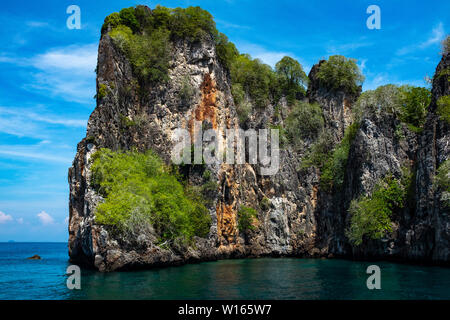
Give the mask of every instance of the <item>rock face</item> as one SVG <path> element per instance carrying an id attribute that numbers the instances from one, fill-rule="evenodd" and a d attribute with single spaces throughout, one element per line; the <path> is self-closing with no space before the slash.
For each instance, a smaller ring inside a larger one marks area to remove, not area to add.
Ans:
<path id="1" fill-rule="evenodd" d="M 32 256 L 27 258 L 27 260 L 41 260 L 41 257 L 38 255 L 34 255 Z"/>
<path id="2" fill-rule="evenodd" d="M 445 76 L 434 80 L 433 87 L 433 98 L 424 131 L 419 135 L 402 128 L 405 139 L 397 139 L 395 129 L 399 123 L 392 117 L 363 119 L 350 149 L 343 191 L 332 194 L 322 191 L 319 186 L 320 175 L 317 169 L 297 170 L 306 152 L 288 147 L 280 149 L 280 168 L 273 176 L 261 176 L 259 165 L 247 164 L 239 165 L 217 164 L 208 166 L 218 187 L 211 195 L 209 210 L 213 222 L 208 238 L 196 238 L 195 246 L 189 248 L 169 249 L 156 245 L 153 237 L 139 236 L 132 242 L 114 237 L 107 227 L 95 223 L 95 208 L 103 199 L 91 186 L 90 157 L 100 148 L 109 148 L 113 150 L 152 149 L 168 163 L 174 145 L 173 130 L 183 128 L 194 134 L 194 120 L 223 134 L 226 129 L 239 129 L 239 121 L 231 92 L 230 73 L 220 64 L 213 39 L 197 42 L 178 40 L 172 43 L 168 82 L 139 88 L 130 63 L 121 51 L 117 49 L 108 34 L 104 32 L 99 43 L 97 74 L 97 88 L 106 88 L 106 95 L 97 97 L 97 106 L 89 119 L 86 138 L 79 143 L 73 165 L 69 170 L 70 197 L 69 254 L 73 262 L 104 271 L 151 267 L 222 258 L 273 255 L 312 256 L 388 257 L 447 263 L 450 259 L 450 229 L 449 210 L 440 203 L 440 194 L 433 189 L 433 178 L 439 164 L 448 159 L 450 138 L 448 125 L 438 119 L 435 113 L 436 101 L 440 96 L 449 94 L 449 83 Z M 351 246 L 344 234 L 349 221 L 347 210 L 351 200 L 371 191 L 376 181 L 389 172 L 399 174 L 406 163 L 411 164 L 415 171 L 415 189 L 414 208 L 405 209 L 402 215 L 394 218 L 394 232 L 382 241 L 367 241 L 358 247 Z M 310 83 L 306 99 L 320 104 L 324 113 L 325 127 L 329 129 L 336 144 L 343 138 L 345 128 L 352 123 L 352 107 L 359 94 L 348 94 L 344 91 L 330 91 L 321 87 L 315 77 L 320 62 L 309 72 Z M 275 120 L 275 106 L 269 105 L 264 110 L 253 108 L 246 125 L 255 129 L 268 128 L 269 123 L 283 122 L 290 109 L 283 98 L 280 103 L 281 117 Z M 261 204 L 256 228 L 244 234 L 237 229 L 237 213 L 240 205 Z M 180 91 L 186 78 L 194 93 L 187 99 L 180 99 Z M 450 67 L 450 59 L 444 56 L 436 71 Z M 194 170 L 190 175 L 191 183 L 198 183 L 199 174 Z"/>

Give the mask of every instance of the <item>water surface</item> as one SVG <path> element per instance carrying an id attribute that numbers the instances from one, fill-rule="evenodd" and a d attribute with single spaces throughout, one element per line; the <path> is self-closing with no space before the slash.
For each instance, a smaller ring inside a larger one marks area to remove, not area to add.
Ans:
<path id="1" fill-rule="evenodd" d="M 83 270 L 81 281 L 82 290 L 68 290 L 66 284 L 67 276 L 65 275 L 68 264 L 67 243 L 0 243 L 0 299 L 450 299 L 450 268 L 401 264 L 386 262 L 369 263 L 335 259 L 331 260 L 286 258 L 271 258 L 226 260 L 141 271 L 105 273 Z M 368 290 L 366 286 L 367 275 L 366 270 L 370 264 L 377 264 L 381 269 L 381 290 Z M 35 254 L 41 255 L 42 260 L 25 260 Z"/>

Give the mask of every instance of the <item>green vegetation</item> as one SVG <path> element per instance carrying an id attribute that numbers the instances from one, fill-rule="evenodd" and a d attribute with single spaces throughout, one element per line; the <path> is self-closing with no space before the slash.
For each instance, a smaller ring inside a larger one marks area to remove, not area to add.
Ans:
<path id="1" fill-rule="evenodd" d="M 128 129 L 134 127 L 138 128 L 138 129 L 143 127 L 143 126 L 148 120 L 147 116 L 144 114 L 139 115 L 135 115 L 132 119 L 122 114 L 119 115 L 120 123 L 122 129 Z"/>
<path id="2" fill-rule="evenodd" d="M 265 211 L 269 210 L 271 205 L 271 201 L 266 197 L 264 196 L 260 203 L 260 206 L 261 210 Z"/>
<path id="3" fill-rule="evenodd" d="M 287 132 L 289 141 L 295 146 L 301 145 L 302 139 L 316 139 L 321 131 L 323 130 L 324 125 L 324 121 L 321 107 L 317 103 L 311 104 L 304 102 L 297 101 L 286 119 L 286 132 Z"/>
<path id="4" fill-rule="evenodd" d="M 443 69 L 440 71 L 438 72 L 440 73 L 435 74 L 435 78 L 436 76 L 439 80 L 439 78 L 443 77 L 447 78 L 447 81 L 450 82 L 450 67 L 446 67 L 448 68 Z"/>
<path id="5" fill-rule="evenodd" d="M 441 200 L 445 205 L 445 206 L 450 207 L 450 160 L 445 160 L 447 161 L 442 162 L 437 171 L 437 173 L 435 177 L 435 185 L 442 191 Z"/>
<path id="6" fill-rule="evenodd" d="M 449 54 L 450 52 L 450 35 L 447 35 L 445 39 L 442 41 L 442 45 L 441 54 L 444 56 Z"/>
<path id="7" fill-rule="evenodd" d="M 193 236 L 205 236 L 209 233 L 210 218 L 201 196 L 188 186 L 184 186 L 177 179 L 177 175 L 166 168 L 160 158 L 152 152 L 140 153 L 136 151 L 120 152 L 115 152 L 108 149 L 101 149 L 92 156 L 92 186 L 104 197 L 105 201 L 98 205 L 95 215 L 96 223 L 111 226 L 113 230 L 124 235 L 138 234 L 143 228 L 149 230 L 153 228 L 162 241 L 179 241 L 185 243 L 190 241 Z"/>
<path id="8" fill-rule="evenodd" d="M 246 122 L 248 118 L 251 111 L 252 107 L 250 103 L 246 98 L 246 96 L 241 84 L 237 83 L 236 84 L 232 84 L 232 93 L 233 97 L 240 123 L 242 124 Z"/>
<path id="9" fill-rule="evenodd" d="M 322 85 L 332 90 L 338 90 L 342 89 L 351 93 L 357 93 L 359 86 L 364 82 L 364 77 L 361 73 L 356 63 L 355 59 L 348 58 L 339 55 L 329 56 L 328 61 L 323 62 L 320 66 L 319 70 L 317 73 L 317 77 Z"/>
<path id="10" fill-rule="evenodd" d="M 253 222 L 257 217 L 257 213 L 255 209 L 251 208 L 252 207 L 241 206 L 240 210 L 238 212 L 238 228 L 241 232 L 245 232 L 249 230 L 254 230 L 255 226 L 254 228 Z"/>
<path id="11" fill-rule="evenodd" d="M 256 59 L 252 59 L 249 55 L 240 54 L 233 43 L 223 34 L 217 31 L 214 20 L 210 13 L 198 7 L 179 8 L 171 9 L 157 5 L 152 11 L 144 6 L 125 8 L 106 17 L 101 33 L 108 33 L 116 45 L 127 57 L 133 67 L 133 71 L 139 80 L 140 84 L 168 81 L 168 72 L 171 41 L 178 39 L 188 39 L 192 41 L 200 41 L 209 37 L 214 41 L 218 58 L 222 65 L 230 71 L 233 87 L 233 93 L 240 117 L 244 122 L 247 118 L 252 106 L 244 98 L 248 97 L 256 107 L 261 108 L 285 95 L 292 104 L 298 96 L 304 95 L 307 78 L 301 65 L 295 60 L 289 57 L 284 57 L 277 65 L 275 71 L 269 66 Z"/>
<path id="12" fill-rule="evenodd" d="M 126 55 L 133 67 L 134 72 L 142 83 L 148 82 L 167 81 L 167 73 L 170 54 L 170 39 L 187 38 L 196 41 L 203 39 L 209 35 L 214 39 L 219 37 L 213 18 L 208 12 L 198 7 L 194 7 L 169 9 L 158 5 L 152 12 L 144 6 L 125 8 L 118 13 L 113 13 L 105 19 L 101 32 L 105 32 L 110 29 L 109 34 L 116 44 Z"/>
<path id="13" fill-rule="evenodd" d="M 285 128 L 280 124 L 277 125 L 269 124 L 269 128 L 271 129 L 278 130 L 279 138 L 279 147 L 282 148 L 283 148 L 290 144 L 288 134 Z"/>
<path id="14" fill-rule="evenodd" d="M 188 76 L 184 76 L 186 77 L 183 77 L 181 88 L 179 94 L 179 96 L 180 100 L 183 105 L 188 105 L 194 94 L 195 94 L 194 89 L 191 84 Z"/>
<path id="15" fill-rule="evenodd" d="M 222 64 L 223 66 L 229 70 L 230 70 L 233 62 L 238 55 L 239 57 L 239 52 L 233 43 L 228 40 L 227 36 L 222 33 L 219 33 L 217 38 L 216 41 L 216 52 L 219 60 Z"/>
<path id="16" fill-rule="evenodd" d="M 110 31 L 109 34 L 118 48 L 119 48 L 125 53 L 133 68 L 133 70 L 141 83 L 161 81 L 168 81 L 167 73 L 169 60 L 169 31 L 162 29 L 156 30 L 149 35 L 133 34 L 132 30 L 127 26 L 123 25 L 119 25 Z"/>
<path id="17" fill-rule="evenodd" d="M 101 83 L 98 87 L 98 91 L 94 98 L 96 98 L 100 100 L 107 96 L 108 92 L 108 88 L 106 84 Z"/>
<path id="18" fill-rule="evenodd" d="M 350 227 L 347 229 L 346 234 L 350 241 L 355 245 L 360 245 L 364 239 L 381 239 L 386 233 L 392 231 L 391 220 L 393 213 L 404 207 L 411 178 L 409 174 L 402 179 L 395 179 L 390 173 L 386 177 L 377 183 L 371 195 L 362 196 L 358 199 L 352 200 L 349 210 L 351 217 Z"/>
<path id="19" fill-rule="evenodd" d="M 389 114 L 394 116 L 407 125 L 410 130 L 414 132 L 421 131 L 426 119 L 428 105 L 430 104 L 431 98 L 431 94 L 429 90 L 421 87 L 390 85 L 379 86 L 376 90 L 369 90 L 363 93 L 358 99 L 354 108 L 356 121 L 360 121 L 364 117 L 380 116 Z"/>
<path id="20" fill-rule="evenodd" d="M 235 58 L 231 65 L 231 69 L 230 70 L 232 83 L 241 85 L 242 89 L 251 99 L 254 103 L 256 107 L 262 108 L 269 104 L 275 95 L 278 88 L 276 75 L 270 66 L 263 64 L 259 59 L 252 59 L 248 54 L 241 54 Z"/>
<path id="21" fill-rule="evenodd" d="M 292 104 L 299 95 L 304 96 L 305 94 L 305 90 L 304 86 L 306 86 L 308 82 L 308 78 L 305 73 L 300 63 L 291 57 L 285 56 L 276 64 L 275 69 L 276 74 L 277 72 L 279 84 L 282 90 L 283 95 L 287 97 L 287 100 Z"/>
<path id="22" fill-rule="evenodd" d="M 378 116 L 384 114 L 391 114 L 395 116 L 398 116 L 400 112 L 400 91 L 398 86 L 390 84 L 381 86 L 374 90 L 369 90 L 362 93 L 353 107 L 356 122 L 364 118 L 370 118 L 374 116 Z"/>
<path id="23" fill-rule="evenodd" d="M 319 168 L 321 172 L 320 179 L 320 185 L 322 189 L 328 192 L 332 191 L 333 189 L 338 190 L 343 186 L 344 179 L 350 148 L 353 141 L 359 128 L 359 123 L 356 122 L 346 128 L 342 141 L 334 147 L 333 144 L 333 140 L 326 131 L 322 131 L 319 137 L 304 158 L 299 169 L 304 170 L 313 166 Z"/>
<path id="24" fill-rule="evenodd" d="M 359 123 L 354 123 L 348 127 L 345 132 L 344 137 L 342 140 L 329 156 L 326 162 L 325 162 L 321 171 L 320 182 L 321 187 L 326 191 L 330 191 L 334 188 L 336 189 L 340 189 L 344 182 L 344 177 L 348 158 L 351 145 L 355 137 L 359 127 Z"/>
<path id="25" fill-rule="evenodd" d="M 302 160 L 299 170 L 304 170 L 313 166 L 321 169 L 328 160 L 330 154 L 334 147 L 333 143 L 333 139 L 330 134 L 330 133 L 326 131 L 322 131 L 317 140 L 311 147 Z"/>
<path id="26" fill-rule="evenodd" d="M 436 111 L 442 121 L 446 121 L 449 125 L 450 123 L 450 96 L 448 95 L 444 96 L 442 96 L 438 99 L 437 104 L 437 111 Z"/>
<path id="27" fill-rule="evenodd" d="M 203 196 L 205 200 L 205 204 L 209 205 L 209 206 L 213 205 L 214 201 L 212 200 L 216 197 L 218 190 L 218 184 L 216 180 L 213 177 L 211 173 L 212 172 L 207 169 L 203 172 L 202 178 L 203 178 L 202 184 L 200 188 L 200 191 Z"/>
<path id="28" fill-rule="evenodd" d="M 411 131 L 416 132 L 420 132 L 425 122 L 427 113 L 427 108 L 431 101 L 431 93 L 428 89 L 420 87 L 402 86 L 400 89 L 400 120 L 408 125 Z"/>

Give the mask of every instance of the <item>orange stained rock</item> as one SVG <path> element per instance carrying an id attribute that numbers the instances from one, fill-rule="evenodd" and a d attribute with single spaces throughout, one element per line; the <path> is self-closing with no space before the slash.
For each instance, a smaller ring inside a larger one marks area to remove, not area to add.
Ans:
<path id="1" fill-rule="evenodd" d="M 204 79 L 200 87 L 202 95 L 201 101 L 199 105 L 195 109 L 191 118 L 189 121 L 189 126 L 191 137 L 194 137 L 193 133 L 193 121 L 201 121 L 207 120 L 211 122 L 213 129 L 217 129 L 216 110 L 217 107 L 216 102 L 216 94 L 217 90 L 215 81 L 210 77 L 212 76 L 208 73 L 204 75 Z"/>

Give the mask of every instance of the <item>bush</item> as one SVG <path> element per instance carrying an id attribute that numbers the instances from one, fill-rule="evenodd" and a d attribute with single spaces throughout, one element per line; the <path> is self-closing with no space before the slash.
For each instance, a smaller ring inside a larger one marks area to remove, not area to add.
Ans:
<path id="1" fill-rule="evenodd" d="M 125 53 L 133 68 L 134 73 L 136 74 L 141 82 L 147 82 L 168 81 L 169 47 L 169 32 L 163 29 L 159 29 L 148 35 L 133 34 L 130 28 L 120 24 L 119 26 L 110 31 L 109 34 L 117 46 Z"/>
<path id="2" fill-rule="evenodd" d="M 245 232 L 249 230 L 254 230 L 255 226 L 254 228 L 253 222 L 257 217 L 257 213 L 255 209 L 249 207 L 243 206 L 242 206 L 238 212 L 238 228 L 241 232 Z"/>
<path id="3" fill-rule="evenodd" d="M 307 152 L 300 165 L 300 171 L 314 166 L 320 169 L 322 168 L 329 158 L 331 152 L 334 146 L 333 139 L 330 134 L 330 133 L 326 131 L 322 131 L 317 140 L 311 147 L 309 151 Z"/>
<path id="4" fill-rule="evenodd" d="M 407 125 L 410 130 L 415 132 L 419 132 L 425 123 L 428 106 L 431 100 L 431 93 L 427 88 L 408 86 L 398 86 L 390 84 L 378 87 L 376 90 L 369 90 L 362 93 L 355 104 L 354 111 L 356 121 L 361 121 L 362 118 L 384 115 L 392 115 Z"/>
<path id="5" fill-rule="evenodd" d="M 125 8 L 120 11 L 119 14 L 121 24 L 122 24 L 128 27 L 134 32 L 135 32 L 139 31 L 140 27 L 140 25 L 136 17 L 135 12 L 135 8 L 131 7 L 127 8 Z"/>
<path id="6" fill-rule="evenodd" d="M 334 188 L 338 191 L 342 186 L 344 181 L 345 171 L 347 166 L 347 162 L 351 145 L 355 137 L 359 127 L 359 123 L 354 123 L 348 127 L 345 132 L 344 137 L 337 147 L 330 154 L 321 171 L 320 182 L 321 187 L 326 191 L 330 191 Z"/>
<path id="7" fill-rule="evenodd" d="M 97 223 L 110 226 L 116 231 L 123 234 L 144 226 L 148 228 L 153 227 L 163 241 L 190 241 L 194 235 L 202 237 L 209 233 L 210 217 L 201 197 L 178 181 L 173 173 L 164 166 L 160 158 L 150 151 L 141 154 L 135 151 L 121 152 L 115 152 L 108 149 L 101 149 L 92 156 L 92 185 L 105 199 L 104 203 L 99 204 L 96 210 L 95 217 Z M 134 225 L 133 221 L 139 223 Z"/>
<path id="8" fill-rule="evenodd" d="M 260 206 L 261 210 L 266 211 L 268 211 L 269 210 L 271 205 L 271 201 L 266 197 L 264 196 L 261 201 L 260 204 Z"/>
<path id="9" fill-rule="evenodd" d="M 372 118 L 373 116 L 377 116 L 385 114 L 390 114 L 396 116 L 400 115 L 400 90 L 398 86 L 390 84 L 381 86 L 374 90 L 367 90 L 360 95 L 353 108 L 355 120 L 359 122 L 364 118 Z"/>
<path id="10" fill-rule="evenodd" d="M 217 30 L 212 16 L 209 12 L 198 7 L 191 7 L 185 8 L 178 8 L 172 9 L 170 23 L 170 28 L 174 36 L 182 38 L 189 38 L 193 40 L 203 40 L 207 35 L 211 35 L 214 39 L 217 35 Z"/>
<path id="11" fill-rule="evenodd" d="M 402 86 L 399 91 L 400 97 L 400 120 L 408 125 L 411 130 L 415 132 L 420 131 L 423 126 L 425 122 L 427 113 L 427 109 L 431 101 L 431 93 L 428 89 L 420 87 L 406 86 Z"/>
<path id="12" fill-rule="evenodd" d="M 351 216 L 350 225 L 345 234 L 354 245 L 360 245 L 365 238 L 376 239 L 380 239 L 388 232 L 392 231 L 391 223 L 392 225 L 391 217 L 396 210 L 403 208 L 409 186 L 402 183 L 409 183 L 409 181 L 403 182 L 394 178 L 390 173 L 383 179 L 373 189 L 372 195 L 368 196 L 363 196 L 352 201 L 348 210 Z"/>
<path id="13" fill-rule="evenodd" d="M 118 26 L 122 23 L 121 20 L 119 13 L 115 12 L 106 17 L 104 20 L 104 24 L 103 24 L 101 32 L 104 33 L 107 29 L 108 25 L 112 28 L 114 28 Z"/>
<path id="14" fill-rule="evenodd" d="M 298 95 L 305 95 L 305 87 L 308 82 L 308 78 L 305 73 L 300 63 L 291 57 L 285 56 L 280 61 L 276 63 L 275 70 L 279 78 L 279 82 L 282 89 L 282 93 L 286 96 L 288 101 L 293 104 Z"/>
<path id="15" fill-rule="evenodd" d="M 232 84 L 240 84 L 245 93 L 249 96 L 254 103 L 256 107 L 263 108 L 272 100 L 277 86 L 275 85 L 276 81 L 276 76 L 270 66 L 263 64 L 260 60 L 256 59 L 253 60 L 248 54 L 240 54 L 233 62 L 230 69 Z"/>
<path id="16" fill-rule="evenodd" d="M 364 82 L 364 77 L 361 73 L 356 63 L 355 59 L 348 58 L 339 55 L 329 56 L 328 61 L 323 62 L 320 66 L 317 76 L 321 84 L 331 90 L 344 90 L 353 93 L 357 93 L 359 86 Z"/>
<path id="17" fill-rule="evenodd" d="M 96 98 L 100 100 L 107 96 L 108 92 L 108 88 L 106 84 L 101 83 L 98 87 L 98 91 L 95 97 L 93 98 Z"/>
<path id="18" fill-rule="evenodd" d="M 449 125 L 450 123 L 450 96 L 448 95 L 444 96 L 442 96 L 438 99 L 437 104 L 437 111 L 436 111 L 442 121 L 446 121 Z"/>
<path id="19" fill-rule="evenodd" d="M 195 93 L 194 89 L 192 86 L 190 82 L 190 78 L 188 76 L 184 76 L 182 81 L 181 88 L 179 92 L 179 97 L 182 104 L 183 105 L 188 105 Z"/>
<path id="20" fill-rule="evenodd" d="M 294 107 L 286 119 L 286 130 L 290 142 L 295 146 L 299 146 L 301 143 L 301 139 L 315 139 L 323 129 L 324 123 L 323 115 L 321 107 L 317 103 L 311 104 L 304 102 L 296 102 Z"/>
<path id="21" fill-rule="evenodd" d="M 236 84 L 232 84 L 232 94 L 236 109 L 239 119 L 240 123 L 243 124 L 246 122 L 252 109 L 252 107 L 249 101 L 247 100 L 246 95 L 243 89 L 241 84 L 237 83 Z"/>
<path id="22" fill-rule="evenodd" d="M 441 201 L 443 202 L 445 206 L 450 207 L 450 160 L 446 160 L 439 166 L 435 179 L 435 184 L 441 191 L 442 192 L 441 197 Z"/>
<path id="23" fill-rule="evenodd" d="M 193 41 L 200 40 L 209 34 L 213 40 L 218 39 L 218 33 L 212 16 L 206 11 L 198 7 L 194 7 L 170 9 L 158 5 L 153 11 L 149 10 L 144 6 L 125 8 L 118 13 L 113 13 L 106 18 L 101 32 L 107 30 L 108 24 L 112 29 L 109 34 L 119 48 L 124 52 L 131 63 L 135 73 L 142 82 L 168 81 L 169 45 L 169 39 L 180 38 L 187 38 Z M 230 50 L 231 44 L 225 46 Z"/>
<path id="24" fill-rule="evenodd" d="M 227 36 L 222 33 L 219 33 L 217 38 L 216 41 L 216 52 L 219 60 L 225 68 L 230 69 L 231 69 L 232 64 L 237 57 L 239 56 L 239 52 L 233 43 L 228 40 Z"/>

